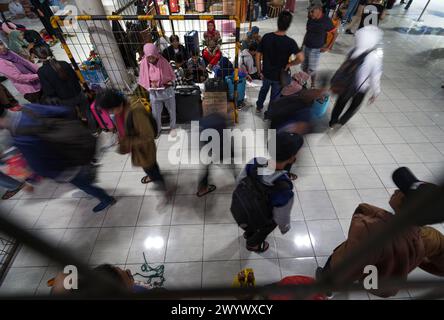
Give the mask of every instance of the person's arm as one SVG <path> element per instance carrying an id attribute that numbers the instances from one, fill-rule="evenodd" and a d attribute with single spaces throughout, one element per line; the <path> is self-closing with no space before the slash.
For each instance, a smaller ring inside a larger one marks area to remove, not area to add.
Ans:
<path id="1" fill-rule="evenodd" d="M 264 77 L 262 73 L 262 56 L 263 56 L 261 52 L 257 52 L 256 55 L 256 66 L 258 74 L 259 75 L 262 80 Z"/>
<path id="2" fill-rule="evenodd" d="M 16 82 L 21 83 L 26 83 L 33 82 L 39 79 L 38 75 L 36 74 L 23 74 L 13 65 L 8 64 L 10 63 L 2 63 L 0 67 L 0 72 L 3 74 L 9 79 Z"/>
<path id="3" fill-rule="evenodd" d="M 285 205 L 278 207 L 274 207 L 273 210 L 273 219 L 278 226 L 282 234 L 284 234 L 288 232 L 291 228 L 291 212 L 294 202 L 294 195 Z"/>
<path id="4" fill-rule="evenodd" d="M 370 83 L 371 89 L 373 93 L 372 97 L 369 99 L 369 103 L 373 103 L 379 95 L 381 92 L 380 84 L 383 71 L 383 63 L 381 58 L 375 54 L 374 54 L 370 57 L 374 57 L 372 60 L 368 59 L 367 66 L 363 65 L 363 67 L 366 67 L 371 68 L 370 75 Z"/>
<path id="5" fill-rule="evenodd" d="M 296 55 L 295 59 L 288 63 L 285 69 L 286 70 L 288 70 L 293 66 L 301 64 L 304 60 L 304 54 L 302 50 L 300 49 L 296 43 L 295 41 L 293 44 L 293 47 L 291 53 Z"/>

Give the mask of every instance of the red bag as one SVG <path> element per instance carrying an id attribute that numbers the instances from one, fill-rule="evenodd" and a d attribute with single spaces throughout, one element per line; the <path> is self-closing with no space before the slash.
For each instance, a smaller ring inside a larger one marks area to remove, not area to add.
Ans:
<path id="1" fill-rule="evenodd" d="M 179 13 L 180 11 L 180 6 L 178 4 L 178 0 L 170 0 L 169 3 L 170 8 L 169 6 L 170 13 Z"/>
<path id="2" fill-rule="evenodd" d="M 315 279 L 311 277 L 305 276 L 290 276 L 281 280 L 278 284 L 283 286 L 288 285 L 297 285 L 299 284 L 304 285 L 311 284 L 315 282 Z M 273 294 L 268 298 L 271 300 L 291 300 L 295 299 L 291 296 L 291 294 L 286 293 L 284 294 Z M 320 293 L 306 298 L 306 300 L 327 300 L 327 296 L 324 294 L 320 294 Z"/>

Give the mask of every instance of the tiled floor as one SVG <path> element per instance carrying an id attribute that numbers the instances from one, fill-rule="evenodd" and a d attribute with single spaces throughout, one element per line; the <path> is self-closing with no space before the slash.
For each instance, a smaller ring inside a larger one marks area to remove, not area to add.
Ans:
<path id="1" fill-rule="evenodd" d="M 104 213 L 94 214 L 90 210 L 97 202 L 68 186 L 46 181 L 31 195 L 21 194 L 12 200 L 0 202 L 1 207 L 9 215 L 37 233 L 51 239 L 53 244 L 66 248 L 91 265 L 107 262 L 127 267 L 135 272 L 140 270 L 144 251 L 150 263 L 165 264 L 166 288 L 179 287 L 230 285 L 235 274 L 243 267 L 253 267 L 259 284 L 267 284 L 293 274 L 314 275 L 315 267 L 324 264 L 328 255 L 345 238 L 354 208 L 361 202 L 366 202 L 388 209 L 388 199 L 395 186 L 391 180 L 393 170 L 402 165 L 409 166 L 422 180 L 437 181 L 444 166 L 444 90 L 439 87 L 444 81 L 444 60 L 433 59 L 428 53 L 443 47 L 444 37 L 429 35 L 418 36 L 401 34 L 390 29 L 397 26 L 412 27 L 424 1 L 415 1 L 408 14 L 396 7 L 383 25 L 384 32 L 384 73 L 382 81 L 382 94 L 374 105 L 364 105 L 350 123 L 338 132 L 314 133 L 306 136 L 306 142 L 294 171 L 300 176 L 295 185 L 296 199 L 292 214 L 292 230 L 285 236 L 276 231 L 269 237 L 270 250 L 261 255 L 245 251 L 245 241 L 230 214 L 229 209 L 234 181 L 230 170 L 219 167 L 212 168 L 212 180 L 219 187 L 217 192 L 203 199 L 194 197 L 200 166 L 167 164 L 169 144 L 165 135 L 159 141 L 158 159 L 169 183 L 178 187 L 173 204 L 162 205 L 156 189 L 139 183 L 143 171 L 132 167 L 128 156 L 117 155 L 112 149 L 103 154 L 98 184 L 118 198 L 118 203 Z M 24 247 L 18 255 L 0 290 L 1 294 L 47 294 L 46 282 L 59 269 L 46 258 Z M 339 66 L 353 41 L 353 36 L 340 35 L 334 50 L 322 56 L 320 69 L 333 71 Z M 298 11 L 290 33 L 300 44 L 304 34 L 306 17 L 305 3 L 298 4 Z M 265 123 L 251 109 L 241 112 L 239 128 L 265 128 Z M 442 26 L 444 19 L 426 13 L 425 20 L 427 25 Z M 374 299 L 365 293 L 338 295 L 339 299 Z M 274 30 L 276 19 L 258 23 L 262 32 Z M 394 298 L 404 299 L 417 296 L 417 292 L 403 291 Z M 249 103 L 254 103 L 258 87 L 248 87 Z M 443 10 L 444 6 L 432 2 L 430 10 Z M 410 277 L 423 277 L 423 273 L 416 271 Z"/>

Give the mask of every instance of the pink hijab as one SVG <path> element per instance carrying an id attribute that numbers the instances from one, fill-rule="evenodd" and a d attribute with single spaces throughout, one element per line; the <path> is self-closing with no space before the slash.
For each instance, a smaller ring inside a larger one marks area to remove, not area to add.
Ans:
<path id="1" fill-rule="evenodd" d="M 147 43 L 144 47 L 144 57 L 140 65 L 140 71 L 139 84 L 143 87 L 148 90 L 151 88 L 151 81 L 158 81 L 161 86 L 169 82 L 175 80 L 175 75 L 173 70 L 171 66 L 165 58 L 160 55 L 158 49 L 155 45 L 151 43 Z M 148 62 L 147 57 L 154 56 L 158 58 L 158 61 L 155 65 Z"/>

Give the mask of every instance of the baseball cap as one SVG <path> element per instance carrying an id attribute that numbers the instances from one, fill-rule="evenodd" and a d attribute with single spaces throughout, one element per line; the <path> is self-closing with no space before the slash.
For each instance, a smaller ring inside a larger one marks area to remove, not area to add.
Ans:
<path id="1" fill-rule="evenodd" d="M 323 4 L 321 0 L 314 0 L 312 1 L 311 1 L 309 6 L 308 9 L 311 10 L 317 8 L 323 8 Z"/>
<path id="2" fill-rule="evenodd" d="M 406 196 L 414 190 L 415 190 L 421 185 L 425 183 L 425 182 L 420 181 L 412 172 L 409 168 L 405 167 L 401 167 L 394 171 L 393 175 L 392 176 L 393 181 L 400 191 Z"/>

